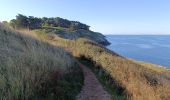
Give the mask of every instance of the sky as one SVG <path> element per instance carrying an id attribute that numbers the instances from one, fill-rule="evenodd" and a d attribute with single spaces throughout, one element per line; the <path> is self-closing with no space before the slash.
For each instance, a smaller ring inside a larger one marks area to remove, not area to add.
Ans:
<path id="1" fill-rule="evenodd" d="M 0 21 L 8 20 L 14 19 L 17 14 L 23 14 L 28 16 L 43 17 L 61 17 L 66 19 L 78 21 L 82 22 L 91 26 L 91 30 L 105 34 L 170 34 L 170 0 L 1 0 L 0 3 Z"/>

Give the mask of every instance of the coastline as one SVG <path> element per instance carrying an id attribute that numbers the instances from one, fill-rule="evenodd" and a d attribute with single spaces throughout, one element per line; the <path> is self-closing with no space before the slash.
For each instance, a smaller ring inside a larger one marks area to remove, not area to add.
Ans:
<path id="1" fill-rule="evenodd" d="M 166 69 L 170 69 L 170 64 L 167 58 L 169 56 L 163 53 L 163 54 L 158 50 L 162 50 L 162 48 L 164 52 L 168 54 L 169 52 L 169 48 L 168 46 L 164 47 L 163 46 L 159 46 L 157 42 L 160 42 L 155 40 L 160 38 L 152 38 L 156 36 L 154 36 L 150 35 L 149 38 L 145 35 L 142 35 L 142 37 L 135 35 L 131 36 L 127 35 L 122 36 L 118 35 L 116 35 L 116 39 L 114 36 L 113 40 L 111 40 L 114 35 L 105 35 L 107 40 L 112 44 L 107 46 L 106 47 L 106 48 L 115 52 L 122 56 L 126 57 L 124 58 L 132 59 L 136 61 L 148 63 L 157 65 L 162 67 L 166 67 Z M 134 42 L 131 42 L 136 40 L 138 39 L 140 41 L 136 43 Z M 143 40 L 143 37 L 146 37 L 146 41 L 145 43 L 145 38 Z M 163 35 L 161 39 L 165 37 Z M 157 55 L 162 55 L 160 56 L 155 56 Z M 168 39 L 164 40 L 167 41 L 167 40 Z M 159 36 L 161 35 L 156 35 Z M 117 42 L 114 42 L 115 41 Z"/>

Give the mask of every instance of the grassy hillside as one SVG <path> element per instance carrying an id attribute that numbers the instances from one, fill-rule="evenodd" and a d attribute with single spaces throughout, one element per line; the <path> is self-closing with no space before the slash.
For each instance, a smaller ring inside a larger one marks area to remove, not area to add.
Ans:
<path id="1" fill-rule="evenodd" d="M 107 45 L 111 44 L 105 39 L 105 36 L 100 33 L 91 31 L 90 30 L 86 30 L 80 29 L 72 31 L 67 28 L 55 27 L 51 28 L 49 27 L 47 28 L 34 30 L 37 31 L 35 32 L 47 34 L 54 33 L 59 37 L 66 39 L 72 40 L 76 40 L 80 38 L 85 38 L 95 42 L 102 45 Z"/>
<path id="2" fill-rule="evenodd" d="M 100 42 L 96 42 L 96 40 L 100 40 L 100 37 L 98 38 L 99 34 L 96 35 L 92 33 L 88 30 L 81 30 L 83 29 L 75 30 L 69 30 L 68 28 L 58 27 L 53 27 L 49 26 L 51 27 L 46 27 L 41 29 L 37 29 L 29 31 L 25 31 L 26 34 L 29 35 L 33 36 L 35 38 L 48 43 L 52 45 L 58 47 L 56 48 L 61 47 L 69 52 L 80 61 L 87 61 L 87 63 L 91 64 L 90 68 L 93 70 L 99 79 L 110 93 L 114 92 L 113 93 L 112 95 L 118 99 L 124 99 L 125 96 L 127 98 L 125 99 L 134 100 L 168 100 L 170 96 L 170 71 L 166 69 L 158 68 L 160 67 L 155 67 L 155 65 L 138 62 L 125 58 L 107 49 L 102 45 L 100 45 Z M 53 55 L 57 54 L 59 55 L 57 58 L 61 56 L 59 61 L 63 59 L 63 62 L 68 62 L 72 61 L 73 58 L 69 58 L 72 56 L 66 57 L 61 55 L 64 52 L 58 52 L 58 53 L 54 51 L 50 52 L 53 58 Z M 27 42 L 22 43 L 22 46 L 30 42 L 25 41 Z M 36 46 L 37 51 L 36 49 L 37 54 L 39 54 L 39 48 L 38 50 Z M 9 32 L 2 31 L 2 33 L 7 33 Z M 47 60 L 45 56 L 43 61 Z M 75 65 L 69 64 L 69 66 L 73 66 Z M 14 46 L 10 48 L 16 48 L 15 46 Z M 82 36 L 81 32 L 83 32 L 83 36 Z M 17 48 L 17 51 L 21 50 Z M 47 49 L 47 55 L 49 52 Z M 79 77 L 75 79 L 80 79 L 80 77 Z M 115 92 L 111 91 L 115 89 Z M 67 85 L 62 87 L 66 87 L 68 84 Z M 26 47 L 28 46 L 30 45 L 26 45 Z M 103 39 L 104 37 L 101 36 Z M 64 59 L 67 58 L 66 60 Z"/>
<path id="3" fill-rule="evenodd" d="M 86 39 L 79 39 L 75 41 L 68 40 L 60 38 L 54 34 L 50 33 L 52 34 L 45 35 L 41 35 L 43 40 L 47 41 L 55 45 L 61 46 L 70 51 L 75 56 L 80 58 L 84 57 L 83 58 L 90 61 L 95 65 L 95 69 L 98 70 L 97 74 L 99 74 L 103 77 L 105 77 L 107 83 L 114 86 L 115 88 L 116 86 L 118 90 L 125 95 L 127 99 L 138 100 L 168 100 L 170 96 L 170 77 L 169 73 L 170 73 L 168 70 L 163 70 L 166 71 L 161 73 L 157 71 L 156 72 L 155 67 L 154 67 L 149 64 L 142 64 L 135 61 L 130 60 L 120 56 L 117 54 L 107 49 L 106 48 Z M 156 67 L 157 70 L 159 70 L 159 67 Z"/>
<path id="4" fill-rule="evenodd" d="M 100 44 L 104 45 L 108 45 L 110 44 L 105 38 L 105 36 L 100 33 L 91 31 L 90 28 L 91 27 L 87 25 L 77 21 L 72 21 L 65 19 L 57 17 L 53 18 L 45 18 L 47 17 L 39 18 L 31 16 L 28 17 L 24 15 L 20 14 L 19 13 L 16 17 L 16 19 L 11 20 L 9 23 L 9 25 L 15 29 L 20 29 L 35 30 L 39 31 L 41 34 L 42 32 L 47 34 L 50 33 L 54 33 L 58 36 L 62 38 L 73 40 L 75 40 L 79 38 L 85 38 L 93 41 Z"/>
<path id="5" fill-rule="evenodd" d="M 37 100 L 51 100 L 55 99 L 60 100 L 75 100 L 76 95 L 80 92 L 81 87 L 83 83 L 83 76 L 81 71 L 79 67 L 75 62 L 73 57 L 62 49 L 58 47 L 51 46 L 50 44 L 40 41 L 34 39 L 30 37 L 26 36 L 6 27 L 0 23 L 0 100 Z"/>

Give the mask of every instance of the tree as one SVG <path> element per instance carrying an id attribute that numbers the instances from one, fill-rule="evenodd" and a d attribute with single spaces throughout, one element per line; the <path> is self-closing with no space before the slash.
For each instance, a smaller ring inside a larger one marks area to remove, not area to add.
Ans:
<path id="1" fill-rule="evenodd" d="M 7 25 L 9 23 L 6 21 L 2 21 L 3 24 Z"/>
<path id="2" fill-rule="evenodd" d="M 40 24 L 42 23 L 41 19 L 31 16 L 29 16 L 28 19 L 28 28 L 31 29 L 36 29 L 41 28 L 42 25 Z"/>
<path id="3" fill-rule="evenodd" d="M 16 25 L 16 20 L 14 19 L 13 18 L 10 22 L 10 26 L 15 29 L 16 29 L 17 25 L 16 27 L 17 23 Z"/>
<path id="4" fill-rule="evenodd" d="M 68 28 L 73 31 L 74 30 L 82 29 L 86 30 L 90 30 L 89 29 L 90 26 L 87 25 L 79 22 L 77 21 L 69 21 L 69 20 L 58 17 L 54 18 L 53 17 L 51 18 L 45 18 L 47 17 L 39 18 L 31 16 L 28 17 L 24 15 L 20 14 L 19 14 L 15 17 L 17 18 L 10 21 L 10 25 L 14 28 L 22 28 L 33 29 L 37 29 L 45 27 L 59 27 Z"/>
<path id="5" fill-rule="evenodd" d="M 80 29 L 89 30 L 89 27 L 91 27 L 87 25 L 76 21 L 72 21 L 71 24 L 70 28 L 76 30 Z"/>
<path id="6" fill-rule="evenodd" d="M 18 14 L 16 17 L 16 24 L 17 28 L 28 28 L 29 24 L 28 17 L 21 14 Z"/>

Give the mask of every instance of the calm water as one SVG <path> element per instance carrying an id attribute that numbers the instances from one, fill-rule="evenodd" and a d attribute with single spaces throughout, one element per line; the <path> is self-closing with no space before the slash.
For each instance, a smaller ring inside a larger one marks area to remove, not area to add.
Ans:
<path id="1" fill-rule="evenodd" d="M 169 68 L 170 68 L 170 35 L 168 36 L 153 36 L 155 35 L 150 36 L 142 35 L 143 36 L 133 35 L 106 35 L 107 39 L 111 42 L 111 45 L 107 47 L 123 56 L 130 58 L 135 59 L 139 61 L 143 61 L 147 62 L 161 65 L 166 66 Z"/>

